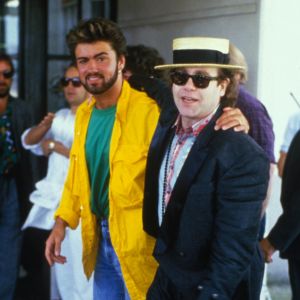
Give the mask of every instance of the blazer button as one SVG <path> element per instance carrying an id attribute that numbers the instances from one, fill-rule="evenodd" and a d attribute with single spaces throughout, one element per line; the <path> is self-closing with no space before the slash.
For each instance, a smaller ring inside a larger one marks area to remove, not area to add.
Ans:
<path id="1" fill-rule="evenodd" d="M 220 296 L 216 293 L 213 293 L 211 296 L 212 299 L 218 299 L 219 297 Z"/>
<path id="2" fill-rule="evenodd" d="M 202 291 L 204 289 L 202 285 L 198 285 L 197 288 L 198 291 Z"/>
<path id="3" fill-rule="evenodd" d="M 181 251 L 179 252 L 179 256 L 184 257 L 185 255 L 185 253 Z"/>

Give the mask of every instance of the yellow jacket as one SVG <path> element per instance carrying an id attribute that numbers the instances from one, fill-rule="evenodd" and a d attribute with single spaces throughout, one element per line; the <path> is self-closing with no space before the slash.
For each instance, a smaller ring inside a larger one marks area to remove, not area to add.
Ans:
<path id="1" fill-rule="evenodd" d="M 143 231 L 142 218 L 142 207 L 146 161 L 150 142 L 157 124 L 159 114 L 159 110 L 155 102 L 144 94 L 133 89 L 124 80 L 121 94 L 118 101 L 115 121 L 111 137 L 109 159 L 110 172 L 109 193 L 109 225 L 112 243 L 115 251 L 119 259 L 125 283 L 132 300 L 145 299 L 146 292 L 152 281 L 157 267 L 157 263 L 152 256 L 155 240 Z M 60 205 L 55 214 L 67 222 L 72 229 L 76 228 L 81 216 L 83 248 L 83 266 L 86 274 L 89 278 L 94 269 L 98 252 L 99 234 L 99 226 L 95 217 L 90 208 L 90 185 L 85 155 L 85 143 L 87 130 L 92 110 L 95 103 L 94 98 L 91 102 L 86 101 L 77 109 L 74 140 L 70 155 L 70 165 Z"/>

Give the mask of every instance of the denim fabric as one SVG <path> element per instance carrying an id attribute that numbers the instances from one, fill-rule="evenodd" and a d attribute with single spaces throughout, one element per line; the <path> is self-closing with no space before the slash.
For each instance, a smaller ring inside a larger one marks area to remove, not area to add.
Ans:
<path id="1" fill-rule="evenodd" d="M 112 246 L 110 236 L 107 220 L 102 220 L 100 225 L 102 234 L 94 276 L 94 283 L 93 300 L 130 300 L 130 298 L 126 287 L 123 278 L 118 258 Z"/>
<path id="2" fill-rule="evenodd" d="M 15 180 L 11 178 L 6 178 L 1 176 L 0 179 L 0 300 L 9 300 L 13 299 L 17 277 L 18 275 L 20 254 L 21 242 L 20 217 L 19 206 Z"/>

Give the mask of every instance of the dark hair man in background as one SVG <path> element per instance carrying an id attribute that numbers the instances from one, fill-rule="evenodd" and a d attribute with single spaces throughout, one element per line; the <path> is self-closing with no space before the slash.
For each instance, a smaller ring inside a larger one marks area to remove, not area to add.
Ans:
<path id="1" fill-rule="evenodd" d="M 19 266 L 21 246 L 21 223 L 26 215 L 29 208 L 28 194 L 33 190 L 31 167 L 29 155 L 22 147 L 21 142 L 21 135 L 25 129 L 31 126 L 31 116 L 25 102 L 10 95 L 14 72 L 14 68 L 11 57 L 1 52 L 0 57 L 0 299 L 11 300 L 14 294 L 16 282 L 19 270 Z"/>

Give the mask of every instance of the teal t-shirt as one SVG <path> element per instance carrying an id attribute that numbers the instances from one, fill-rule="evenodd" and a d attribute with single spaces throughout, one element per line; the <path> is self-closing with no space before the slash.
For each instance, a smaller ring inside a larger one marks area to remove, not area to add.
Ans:
<path id="1" fill-rule="evenodd" d="M 93 213 L 99 218 L 108 218 L 109 212 L 108 190 L 109 184 L 109 152 L 112 130 L 115 120 L 116 106 L 113 106 L 106 109 L 98 109 L 94 107 L 92 113 L 88 128 L 85 146 L 85 151 L 91 188 L 91 208 Z"/>

